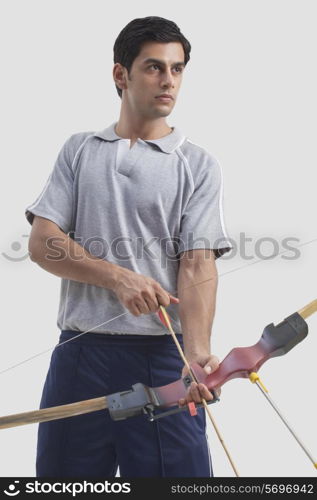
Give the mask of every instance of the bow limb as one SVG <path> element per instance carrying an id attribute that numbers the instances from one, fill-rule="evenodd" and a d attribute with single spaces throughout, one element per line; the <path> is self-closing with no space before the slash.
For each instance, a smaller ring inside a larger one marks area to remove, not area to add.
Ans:
<path id="1" fill-rule="evenodd" d="M 234 378 L 248 378 L 252 372 L 257 372 L 259 369 L 268 359 L 286 354 L 306 337 L 308 333 L 308 326 L 304 318 L 304 309 L 308 314 L 308 309 L 304 308 L 302 310 L 289 316 L 277 325 L 271 323 L 265 327 L 260 339 L 255 345 L 248 347 L 239 347 L 232 349 L 220 364 L 217 370 L 207 377 L 207 388 L 216 389 L 228 381 Z M 305 306 L 311 310 L 311 304 Z"/>
<path id="2" fill-rule="evenodd" d="M 270 396 L 267 389 L 262 382 L 256 372 L 262 365 L 267 360 L 287 353 L 307 336 L 308 332 L 308 326 L 305 319 L 317 311 L 317 299 L 310 303 L 275 326 L 272 323 L 266 326 L 260 339 L 254 346 L 243 348 L 235 348 L 230 352 L 219 366 L 218 370 L 209 376 L 207 381 L 207 386 L 219 387 L 229 380 L 238 377 L 249 378 L 251 382 L 256 384 L 261 392 L 280 418 L 314 466 L 317 470 L 317 462 L 307 448 L 300 439 Z"/>
<path id="3" fill-rule="evenodd" d="M 75 416 L 105 409 L 108 409 L 113 420 L 122 420 L 136 415 L 146 414 L 154 420 L 154 410 L 159 410 L 177 406 L 180 398 L 185 398 L 187 389 L 192 380 L 187 376 L 183 378 L 161 387 L 152 388 L 140 383 L 133 385 L 131 389 L 109 395 L 63 405 L 0 417 L 0 429 L 2 429 L 36 423 L 45 422 Z M 199 365 L 193 367 L 200 380 L 206 382 L 206 374 Z"/>
<path id="4" fill-rule="evenodd" d="M 173 407 L 177 407 L 178 401 L 186 395 L 188 387 L 192 378 L 187 376 L 163 387 L 150 388 L 142 384 L 135 384 L 130 390 L 84 401 L 4 417 L 0 417 L 0 429 L 69 417 L 104 409 L 108 409 L 112 418 L 118 420 L 146 413 L 152 419 L 154 410 Z M 256 344 L 250 347 L 241 347 L 233 349 L 223 360 L 216 371 L 209 375 L 198 365 L 194 364 L 190 365 L 191 370 L 196 380 L 205 384 L 209 390 L 216 390 L 229 380 L 240 377 L 253 379 L 251 374 L 259 369 L 262 365 L 267 360 L 287 353 L 307 336 L 308 328 L 305 318 L 317 310 L 317 299 L 275 326 L 272 323 L 266 326 L 260 339 Z M 183 410 L 179 407 L 176 411 Z"/>
<path id="5" fill-rule="evenodd" d="M 187 376 L 163 387 L 150 388 L 142 384 L 135 384 L 130 390 L 108 396 L 104 396 L 83 401 L 4 417 L 0 417 L 0 429 L 15 426 L 69 417 L 108 408 L 113 419 L 125 418 L 143 413 L 146 406 L 155 409 L 169 408 L 178 404 L 179 399 L 184 398 L 192 378 Z M 304 317 L 313 312 L 311 304 L 317 304 L 317 300 L 287 318 L 275 327 L 272 323 L 266 326 L 260 339 L 256 344 L 250 347 L 240 347 L 232 349 L 220 364 L 217 370 L 208 376 L 198 364 L 192 364 L 190 368 L 194 375 L 194 379 L 205 384 L 209 390 L 216 390 L 233 378 L 248 378 L 252 372 L 256 372 L 265 361 L 273 357 L 282 355 L 286 353 L 305 338 L 308 332 L 308 327 Z"/>
<path id="6" fill-rule="evenodd" d="M 107 399 L 104 395 L 103 397 L 95 398 L 87 400 L 64 405 L 32 411 L 10 415 L 8 416 L 0 417 L 0 429 L 8 428 L 30 424 L 66 418 L 91 412 L 101 410 L 107 408 Z"/>

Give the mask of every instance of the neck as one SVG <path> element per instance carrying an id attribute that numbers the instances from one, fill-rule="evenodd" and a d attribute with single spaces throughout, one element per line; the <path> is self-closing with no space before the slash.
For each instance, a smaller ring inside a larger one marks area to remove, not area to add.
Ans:
<path id="1" fill-rule="evenodd" d="M 118 135 L 123 138 L 130 138 L 132 141 L 138 138 L 145 140 L 151 140 L 158 139 L 171 133 L 172 129 L 166 122 L 165 117 L 154 118 L 150 119 L 143 116 L 138 116 L 134 113 L 127 111 L 122 105 L 119 119 L 116 125 L 116 129 L 115 130 Z"/>

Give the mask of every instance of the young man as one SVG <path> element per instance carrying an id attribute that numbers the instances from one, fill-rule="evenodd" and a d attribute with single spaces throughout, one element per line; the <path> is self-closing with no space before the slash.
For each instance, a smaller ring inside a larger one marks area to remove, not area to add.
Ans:
<path id="1" fill-rule="evenodd" d="M 186 65 L 190 57 L 191 46 L 174 22 L 156 16 L 132 20 L 120 33 L 115 43 L 113 76 L 121 104 L 119 120 L 100 132 L 86 132 L 73 134 L 63 146 L 45 187 L 36 201 L 25 210 L 32 227 L 29 248 L 31 259 L 46 270 L 62 278 L 58 324 L 61 331 L 60 344 L 53 353 L 42 396 L 41 407 L 55 406 L 129 389 L 134 383 L 141 382 L 150 386 L 160 386 L 178 379 L 185 370 L 172 339 L 155 314 L 161 304 L 167 307 L 188 361 L 198 363 L 209 373 L 218 367 L 218 359 L 210 352 L 210 337 L 215 308 L 217 281 L 216 259 L 231 248 L 223 224 L 221 170 L 216 160 L 202 148 L 190 142 L 178 128 L 167 125 L 166 118 L 174 108 Z M 212 470 L 205 430 L 205 414 L 201 409 L 194 419 L 184 412 L 151 423 L 141 416 L 114 423 L 104 411 L 39 425 L 37 457 L 37 475 L 71 477 L 114 476 L 119 468 L 121 476 L 192 476 L 212 476 Z M 206 387 L 192 383 L 187 400 L 213 399 Z"/>

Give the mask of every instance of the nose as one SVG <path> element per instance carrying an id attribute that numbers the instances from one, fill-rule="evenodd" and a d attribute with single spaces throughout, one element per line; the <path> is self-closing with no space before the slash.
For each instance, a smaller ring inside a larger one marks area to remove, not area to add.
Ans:
<path id="1" fill-rule="evenodd" d="M 162 87 L 167 88 L 175 87 L 174 86 L 174 77 L 170 69 L 167 69 L 164 73 L 162 79 Z"/>

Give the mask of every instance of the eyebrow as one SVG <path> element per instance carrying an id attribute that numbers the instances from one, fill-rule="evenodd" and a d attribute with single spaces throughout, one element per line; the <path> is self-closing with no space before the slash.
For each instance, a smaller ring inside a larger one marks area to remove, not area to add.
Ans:
<path id="1" fill-rule="evenodd" d="M 148 58 L 143 61 L 143 64 L 154 63 L 158 64 L 165 65 L 164 61 L 154 58 Z M 174 66 L 181 66 L 185 67 L 185 63 L 184 61 L 180 61 L 172 64 Z"/>

